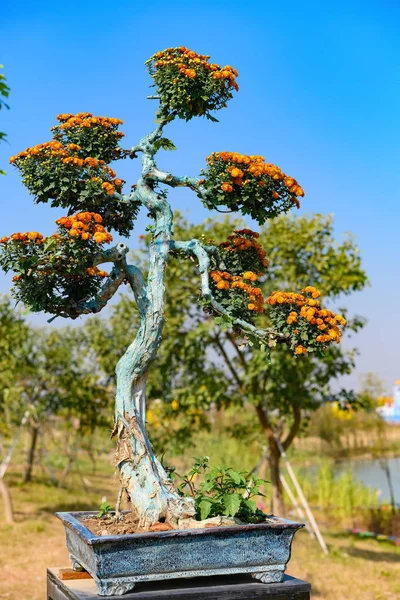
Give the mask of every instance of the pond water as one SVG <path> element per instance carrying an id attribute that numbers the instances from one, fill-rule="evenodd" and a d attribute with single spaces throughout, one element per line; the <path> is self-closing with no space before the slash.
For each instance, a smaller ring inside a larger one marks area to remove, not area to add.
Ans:
<path id="1" fill-rule="evenodd" d="M 381 501 L 388 501 L 390 498 L 389 487 L 387 477 L 378 460 L 356 460 L 354 461 L 344 461 L 335 465 L 335 471 L 338 476 L 344 471 L 351 469 L 356 479 L 362 483 L 377 489 L 381 492 L 379 497 Z M 400 506 L 400 457 L 386 459 L 390 472 L 396 503 Z"/>

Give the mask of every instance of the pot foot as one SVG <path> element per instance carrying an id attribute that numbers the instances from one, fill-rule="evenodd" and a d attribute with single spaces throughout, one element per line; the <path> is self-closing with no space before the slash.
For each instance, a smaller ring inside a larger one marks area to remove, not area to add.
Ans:
<path id="1" fill-rule="evenodd" d="M 115 579 L 105 580 L 95 579 L 99 596 L 107 597 L 108 596 L 121 596 L 133 590 L 135 586 L 135 582 L 131 581 L 125 577 L 124 580 Z"/>
<path id="2" fill-rule="evenodd" d="M 81 572 L 85 570 L 79 562 L 74 555 L 70 554 L 71 566 L 71 567 L 74 571 Z"/>
<path id="3" fill-rule="evenodd" d="M 252 577 L 261 581 L 261 582 L 266 584 L 271 583 L 278 583 L 282 582 L 284 575 L 284 570 L 274 570 L 262 571 L 252 574 Z"/>

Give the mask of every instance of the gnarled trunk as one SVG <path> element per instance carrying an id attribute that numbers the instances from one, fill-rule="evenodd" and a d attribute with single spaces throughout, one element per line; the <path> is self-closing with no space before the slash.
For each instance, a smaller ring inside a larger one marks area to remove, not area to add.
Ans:
<path id="1" fill-rule="evenodd" d="M 147 529 L 152 525 L 160 521 L 165 521 L 175 526 L 179 519 L 187 518 L 193 516 L 195 512 L 192 499 L 179 496 L 166 472 L 156 457 L 146 431 L 145 422 L 145 390 L 146 374 L 135 381 L 133 388 L 133 398 L 134 410 L 125 410 L 123 417 L 118 416 L 116 425 L 117 443 L 116 457 L 120 475 L 121 483 L 127 494 L 139 519 L 139 528 Z M 119 363 L 119 368 L 123 367 L 124 361 Z"/>
<path id="2" fill-rule="evenodd" d="M 136 338 L 120 360 L 116 368 L 117 382 L 116 404 L 114 433 L 117 437 L 117 446 L 116 457 L 122 486 L 126 491 L 139 518 L 139 528 L 146 529 L 160 521 L 165 521 L 175 525 L 179 519 L 193 516 L 195 512 L 193 499 L 180 497 L 161 464 L 155 456 L 147 434 L 145 423 L 146 415 L 146 380 L 149 367 L 156 357 L 161 341 L 164 322 L 165 294 L 164 278 L 166 261 L 170 248 L 170 240 L 172 224 L 172 214 L 168 203 L 155 193 L 143 177 L 138 184 L 138 190 L 142 195 L 146 205 L 152 208 L 155 221 L 155 228 L 149 250 L 149 270 L 147 284 L 142 283 L 141 289 L 136 292 L 141 321 Z"/>

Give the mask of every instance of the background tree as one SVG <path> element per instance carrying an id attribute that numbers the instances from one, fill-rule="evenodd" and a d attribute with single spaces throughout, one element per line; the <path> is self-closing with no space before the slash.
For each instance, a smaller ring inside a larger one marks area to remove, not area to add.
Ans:
<path id="1" fill-rule="evenodd" d="M 100 426 L 111 426 L 104 410 L 113 395 L 106 378 L 96 366 L 95 361 L 90 359 L 90 348 L 87 343 L 87 337 L 78 329 L 63 328 L 56 330 L 38 329 L 28 326 L 21 314 L 14 309 L 9 299 L 4 297 L 0 303 L 1 353 L 0 385 L 1 413 L 0 424 L 2 433 L 9 437 L 14 434 L 25 412 L 29 410 L 30 443 L 25 467 L 24 482 L 31 480 L 39 434 L 47 429 L 49 421 L 54 425 L 54 418 L 61 418 L 64 426 L 73 420 L 76 424 L 77 435 L 82 436 Z M 68 457 L 68 464 L 72 457 L 70 444 L 64 444 L 62 453 Z"/>
<path id="2" fill-rule="evenodd" d="M 13 296 L 35 311 L 45 311 L 55 316 L 75 318 L 82 314 L 98 313 L 126 280 L 134 293 L 140 320 L 135 338 L 118 362 L 116 369 L 116 402 L 114 434 L 117 440 L 116 456 L 122 487 L 132 501 L 139 518 L 139 528 L 146 529 L 161 519 L 179 527 L 179 520 L 196 514 L 193 500 L 180 495 L 153 451 L 146 429 L 146 386 L 149 369 L 159 351 L 165 320 L 165 274 L 168 259 L 173 256 L 182 260 L 194 260 L 198 267 L 201 290 L 200 302 L 219 326 L 230 329 L 232 335 L 243 334 L 247 345 L 259 344 L 265 352 L 280 342 L 287 344 L 294 355 L 312 354 L 321 355 L 334 343 L 339 343 L 345 319 L 320 305 L 320 292 L 311 285 L 293 292 L 275 291 L 265 300 L 257 282 L 268 266 L 265 252 L 257 240 L 259 234 L 247 229 L 233 232 L 223 244 L 206 243 L 201 239 L 179 240 L 173 230 L 173 215 L 167 199 L 167 187 L 189 187 L 209 209 L 239 211 L 262 224 L 297 205 L 304 192 L 296 180 L 258 155 L 244 155 L 234 152 L 215 152 L 208 156 L 200 179 L 175 175 L 158 169 L 155 157 L 160 148 L 172 148 L 173 144 L 163 135 L 164 128 L 175 118 L 190 119 L 199 115 L 215 122 L 211 112 L 223 108 L 237 90 L 237 71 L 229 65 L 222 67 L 209 61 L 210 57 L 179 47 L 155 53 L 146 63 L 154 83 L 158 104 L 156 128 L 129 151 L 119 147 L 121 120 L 84 113 L 58 115 L 52 141 L 29 148 L 10 159 L 21 173 L 23 183 L 38 202 L 48 202 L 67 211 L 67 215 L 57 220 L 58 232 L 47 238 L 35 231 L 14 233 L 1 239 L 0 264 L 5 271 L 14 270 Z M 112 241 L 111 229 L 123 235 L 129 235 L 140 206 L 145 206 L 152 221 L 147 280 L 139 266 L 126 262 L 127 246 L 119 243 L 109 251 L 104 246 Z M 141 175 L 129 194 L 121 194 L 123 182 L 109 165 L 111 161 L 139 155 L 143 158 Z M 269 327 L 256 322 L 264 314 L 267 306 Z M 114 264 L 109 274 L 97 267 L 106 263 Z"/>
<path id="3" fill-rule="evenodd" d="M 24 372 L 28 365 L 31 332 L 21 313 L 14 309 L 7 296 L 0 296 L 0 412 L 1 434 L 5 433 L 16 426 L 20 421 L 24 412 L 24 407 L 20 406 L 19 397 L 21 389 L 18 383 L 19 376 Z"/>
<path id="4" fill-rule="evenodd" d="M 345 351 L 338 345 L 333 346 L 322 356 L 299 360 L 279 344 L 269 358 L 258 346 L 241 346 L 241 340 L 228 329 L 223 330 L 191 301 L 198 294 L 195 263 L 182 264 L 176 260 L 169 262 L 165 282 L 169 291 L 166 314 L 165 341 L 160 350 L 155 367 L 150 374 L 148 382 L 150 409 L 148 417 L 153 439 L 159 439 L 158 450 L 174 442 L 170 432 L 171 419 L 182 424 L 178 432 L 179 438 L 187 447 L 194 432 L 208 425 L 207 412 L 212 404 L 218 408 L 235 407 L 241 417 L 230 424 L 229 434 L 250 440 L 258 439 L 261 446 L 268 446 L 273 509 L 276 514 L 283 514 L 284 510 L 280 476 L 280 453 L 275 439 L 279 437 L 286 451 L 305 425 L 309 414 L 324 403 L 337 401 L 347 403 L 355 399 L 351 392 L 338 388 L 337 379 L 352 372 L 356 350 Z M 349 234 L 340 243 L 335 239 L 332 216 L 310 215 L 300 217 L 284 216 L 269 222 L 261 228 L 259 239 L 269 258 L 271 266 L 261 280 L 264 296 L 281 287 L 305 286 L 311 280 L 332 302 L 366 286 L 367 280 L 356 244 Z M 101 321 L 92 324 L 99 337 L 97 347 L 104 351 L 104 363 L 111 364 L 110 358 L 126 337 L 125 315 L 130 314 L 133 321 L 136 313 L 135 304 L 124 295 L 114 309 L 110 322 Z M 224 240 L 232 229 L 243 227 L 243 222 L 226 219 L 220 223 L 210 220 L 200 225 L 191 225 L 176 213 L 174 228 L 180 239 Z M 147 267 L 147 245 L 135 258 L 145 271 Z M 347 327 L 351 334 L 364 324 L 361 318 L 354 318 Z M 159 398 L 164 400 L 152 408 L 154 400 Z"/>

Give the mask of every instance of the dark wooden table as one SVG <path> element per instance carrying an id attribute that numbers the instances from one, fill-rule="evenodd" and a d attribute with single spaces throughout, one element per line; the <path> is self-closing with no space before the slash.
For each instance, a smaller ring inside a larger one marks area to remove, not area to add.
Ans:
<path id="1" fill-rule="evenodd" d="M 283 582 L 278 584 L 263 584 L 253 579 L 249 576 L 237 575 L 230 576 L 204 577 L 156 582 L 137 583 L 134 591 L 123 596 L 111 596 L 108 600 L 151 600 L 156 599 L 199 600 L 251 600 L 255 599 L 276 600 L 309 600 L 311 587 L 309 583 L 286 575 Z M 62 580 L 64 569 L 52 568 L 47 570 L 47 600 L 99 600 L 95 584 L 92 578 Z"/>

